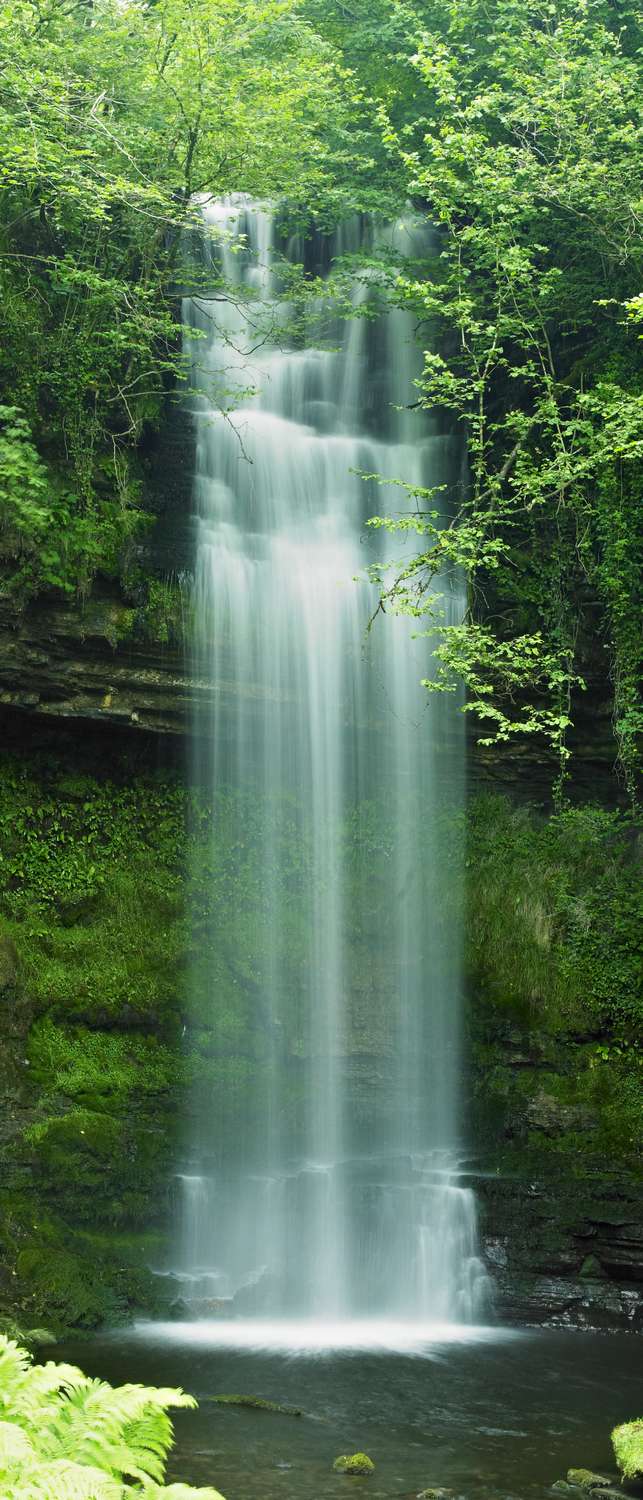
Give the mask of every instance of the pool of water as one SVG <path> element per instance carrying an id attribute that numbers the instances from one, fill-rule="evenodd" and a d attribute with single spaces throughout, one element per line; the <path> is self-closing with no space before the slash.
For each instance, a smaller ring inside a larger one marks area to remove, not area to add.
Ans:
<path id="1" fill-rule="evenodd" d="M 169 1479 L 217 1486 L 228 1500 L 342 1500 L 361 1494 L 363 1500 L 411 1497 L 431 1485 L 448 1487 L 467 1500 L 525 1500 L 546 1495 L 571 1465 L 614 1473 L 609 1436 L 613 1424 L 639 1416 L 643 1410 L 643 1377 L 638 1340 L 628 1336 L 546 1331 L 514 1333 L 485 1329 L 461 1331 L 370 1324 L 334 1332 L 310 1325 L 216 1324 L 141 1325 L 59 1348 L 55 1354 L 113 1382 L 136 1381 L 183 1386 L 201 1401 L 200 1409 L 175 1415 L 176 1445 L 170 1462 Z M 218 1406 L 205 1399 L 217 1394 L 248 1394 L 303 1408 L 301 1417 L 231 1406 Z M 359 1479 L 334 1473 L 331 1465 L 339 1453 L 367 1452 L 376 1464 L 374 1475 Z"/>

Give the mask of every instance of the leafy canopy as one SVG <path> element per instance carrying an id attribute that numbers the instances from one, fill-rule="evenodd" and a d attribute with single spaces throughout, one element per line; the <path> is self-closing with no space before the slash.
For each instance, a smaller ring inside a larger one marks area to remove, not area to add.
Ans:
<path id="1" fill-rule="evenodd" d="M 57 0 L 14 0 L 0 5 L 0 124 L 4 145 L 0 174 L 0 286 L 6 327 L 0 361 L 0 561 L 20 595 L 51 587 L 88 592 L 94 572 L 126 575 L 133 565 L 135 539 L 146 520 L 141 508 L 141 445 L 150 426 L 159 422 L 166 394 L 183 374 L 179 295 L 195 275 L 185 255 L 186 233 L 200 218 L 194 194 L 239 191 L 300 201 L 323 217 L 342 211 L 348 168 L 362 156 L 353 120 L 356 89 L 330 46 L 317 35 L 292 0 L 109 0 L 69 6 Z"/>
<path id="2" fill-rule="evenodd" d="M 420 405 L 445 407 L 468 444 L 469 474 L 446 530 L 433 509 L 435 494 L 411 490 L 418 511 L 410 523 L 393 514 L 374 523 L 416 529 L 422 547 L 410 565 L 397 569 L 384 591 L 385 602 L 426 620 L 437 642 L 437 690 L 465 681 L 469 709 L 482 719 L 487 744 L 525 732 L 547 736 L 565 770 L 574 693 L 586 675 L 578 644 L 597 636 L 609 653 L 614 690 L 614 727 L 623 769 L 633 785 L 637 736 L 643 722 L 636 695 L 640 666 L 641 452 L 643 448 L 643 399 L 637 367 L 641 272 L 641 90 L 635 14 L 626 3 L 576 0 L 498 0 L 491 13 L 484 0 L 434 0 L 413 8 L 406 43 L 420 87 L 389 104 L 381 88 L 379 114 L 383 136 L 409 192 L 442 228 L 438 265 L 401 269 L 396 294 L 417 313 L 427 351 L 419 393 Z M 441 619 L 436 581 L 448 569 L 459 569 L 469 584 L 469 608 L 463 624 L 448 626 Z M 393 14 L 409 16 L 409 10 L 392 3 Z"/>

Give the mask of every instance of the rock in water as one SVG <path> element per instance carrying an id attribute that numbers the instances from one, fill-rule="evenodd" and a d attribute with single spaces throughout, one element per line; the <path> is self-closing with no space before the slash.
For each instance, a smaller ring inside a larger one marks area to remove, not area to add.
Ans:
<path id="1" fill-rule="evenodd" d="M 638 1419 L 633 1421 L 619 1425 L 612 1431 L 612 1443 L 617 1463 L 624 1479 L 639 1481 L 643 1479 L 643 1419 Z"/>
<path id="2" fill-rule="evenodd" d="M 601 1489 L 609 1489 L 610 1485 L 610 1479 L 600 1475 L 586 1469 L 579 1468 L 577 1469 L 569 1469 L 567 1475 L 567 1482 L 573 1486 L 589 1493 Z"/>
<path id="3" fill-rule="evenodd" d="M 257 1396 L 242 1394 L 220 1394 L 205 1398 L 216 1404 L 238 1406 L 291 1416 L 300 1417 L 304 1414 L 301 1409 L 291 1405 L 283 1404 Z"/>
<path id="4" fill-rule="evenodd" d="M 336 1458 L 333 1464 L 333 1471 L 354 1475 L 370 1475 L 374 1470 L 375 1466 L 372 1460 L 364 1453 L 359 1452 L 352 1455 L 342 1455 Z"/>

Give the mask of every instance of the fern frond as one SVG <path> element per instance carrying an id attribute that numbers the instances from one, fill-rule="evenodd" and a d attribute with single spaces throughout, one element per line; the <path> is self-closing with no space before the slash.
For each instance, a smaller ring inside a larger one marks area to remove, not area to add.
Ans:
<path id="1" fill-rule="evenodd" d="M 39 1462 L 27 1468 L 22 1465 L 6 1489 L 3 1485 L 2 1494 L 3 1500 L 125 1500 L 125 1492 L 120 1483 L 102 1471 L 65 1460 L 58 1460 L 51 1463 Z"/>
<path id="2" fill-rule="evenodd" d="M 13 1422 L 2 1420 L 0 1424 L 0 1478 L 15 1465 L 29 1463 L 35 1458 L 34 1449 L 28 1437 L 19 1425 Z"/>
<path id="3" fill-rule="evenodd" d="M 140 1495 L 140 1500 L 224 1500 L 220 1493 L 211 1487 L 194 1487 L 181 1483 L 175 1483 L 168 1486 L 160 1486 L 155 1484 L 144 1488 Z"/>
<path id="4" fill-rule="evenodd" d="M 12 1340 L 0 1334 L 0 1500 L 144 1500 L 223 1500 L 214 1488 L 196 1489 L 186 1485 L 163 1486 L 165 1462 L 174 1435 L 168 1408 L 194 1408 L 198 1403 L 181 1390 L 129 1384 L 114 1388 L 104 1381 L 87 1377 L 75 1366 L 51 1363 L 33 1367 L 30 1355 Z"/>
<path id="5" fill-rule="evenodd" d="M 138 1385 L 129 1385 L 113 1388 L 105 1382 L 87 1379 L 81 1384 L 66 1389 L 49 1420 L 47 1435 L 48 1452 L 71 1457 L 80 1462 L 97 1465 L 112 1473 L 144 1481 L 148 1478 L 161 1483 L 167 1455 L 173 1436 L 172 1424 L 166 1410 L 167 1405 L 189 1407 L 195 1405 L 194 1399 L 179 1390 L 169 1389 L 158 1390 Z"/>
<path id="6" fill-rule="evenodd" d="M 17 1343 L 6 1335 L 2 1334 L 0 1338 L 0 1410 L 12 1406 L 23 1387 L 31 1366 L 31 1357 L 26 1350 L 19 1347 Z"/>

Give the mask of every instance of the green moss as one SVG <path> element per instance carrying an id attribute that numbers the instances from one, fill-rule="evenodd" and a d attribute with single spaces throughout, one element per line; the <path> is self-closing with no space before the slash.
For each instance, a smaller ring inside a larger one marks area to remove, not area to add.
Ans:
<path id="1" fill-rule="evenodd" d="M 372 1460 L 364 1453 L 359 1452 L 352 1455 L 342 1455 L 335 1459 L 333 1466 L 333 1471 L 354 1475 L 368 1475 L 374 1472 L 375 1466 Z"/>
<path id="2" fill-rule="evenodd" d="M 60 1026 L 48 1016 L 36 1022 L 30 1032 L 27 1055 L 31 1070 L 30 1078 L 41 1094 L 50 1093 L 61 1094 L 91 1108 L 106 1106 L 117 1114 L 132 1097 L 163 1094 L 168 1091 L 175 1080 L 177 1059 L 175 1052 L 152 1036 L 97 1032 L 82 1026 Z"/>
<path id="3" fill-rule="evenodd" d="M 119 1300 L 113 1288 L 96 1278 L 96 1269 L 65 1249 L 31 1247 L 20 1252 L 16 1267 L 19 1303 L 22 1313 L 36 1319 L 45 1317 L 57 1327 L 77 1326 L 91 1329 L 119 1312 Z"/>
<path id="4" fill-rule="evenodd" d="M 617 1464 L 624 1478 L 630 1480 L 643 1480 L 643 1419 L 633 1421 L 617 1426 L 612 1433 L 612 1442 Z"/>
<path id="5" fill-rule="evenodd" d="M 470 975 L 495 1007 L 531 1021 L 544 1021 L 550 1031 L 582 1022 L 623 1032 L 640 1022 L 641 896 L 633 865 L 632 826 L 626 815 L 591 806 L 570 809 L 544 820 L 526 808 L 515 809 L 506 798 L 488 797 L 474 800 L 469 815 L 467 866 L 468 870 L 467 957 Z"/>
<path id="6" fill-rule="evenodd" d="M 567 1471 L 567 1482 L 574 1487 L 590 1493 L 595 1490 L 603 1488 L 609 1484 L 609 1480 L 593 1472 L 583 1468 L 574 1468 Z"/>
<path id="7" fill-rule="evenodd" d="M 499 1138 L 509 1138 L 523 1155 L 560 1156 L 572 1176 L 608 1159 L 612 1167 L 634 1165 L 640 1147 L 641 1025 L 643 1018 L 639 980 L 643 923 L 632 826 L 627 816 L 591 806 L 569 809 L 546 819 L 527 808 L 516 809 L 503 797 L 485 797 L 472 801 L 467 829 L 467 907 L 465 928 L 473 1063 L 477 1079 L 476 1110 L 495 1152 Z"/>

